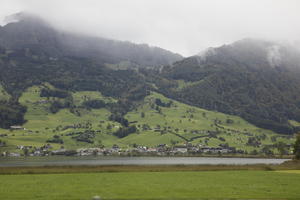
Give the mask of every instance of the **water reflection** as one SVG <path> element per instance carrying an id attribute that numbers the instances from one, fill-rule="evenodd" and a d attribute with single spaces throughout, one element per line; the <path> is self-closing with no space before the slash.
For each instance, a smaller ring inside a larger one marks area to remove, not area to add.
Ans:
<path id="1" fill-rule="evenodd" d="M 30 158 L 12 158 L 0 159 L 0 167 L 9 166 L 35 166 L 58 165 L 240 165 L 263 164 L 281 164 L 288 159 L 277 159 L 255 158 L 225 158 L 191 157 L 44 157 L 34 158 L 28 157 Z"/>

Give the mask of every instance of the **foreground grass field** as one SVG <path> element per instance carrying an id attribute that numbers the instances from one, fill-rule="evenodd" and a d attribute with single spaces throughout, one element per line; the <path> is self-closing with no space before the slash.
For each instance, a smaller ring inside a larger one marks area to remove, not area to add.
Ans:
<path id="1" fill-rule="evenodd" d="M 11 200 L 36 200 L 40 199 L 47 200 L 90 200 L 94 195 L 98 195 L 105 199 L 300 199 L 300 176 L 299 171 L 289 171 L 289 173 L 270 171 L 208 171 L 178 172 L 130 172 L 108 173 L 109 172 L 97 173 L 49 174 L 0 175 L 0 199 Z"/>

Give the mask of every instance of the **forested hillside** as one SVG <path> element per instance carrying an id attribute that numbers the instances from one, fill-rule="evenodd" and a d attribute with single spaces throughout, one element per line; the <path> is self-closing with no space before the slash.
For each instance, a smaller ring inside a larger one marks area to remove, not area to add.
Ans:
<path id="1" fill-rule="evenodd" d="M 161 91 L 170 97 L 177 99 L 186 103 L 194 105 L 211 110 L 215 110 L 226 113 L 238 115 L 252 123 L 260 127 L 270 129 L 282 133 L 290 134 L 298 130 L 289 123 L 289 120 L 293 120 L 300 121 L 300 54 L 298 50 L 292 47 L 259 40 L 247 39 L 229 45 L 225 45 L 219 48 L 209 49 L 205 54 L 188 58 L 163 68 L 161 75 L 170 80 L 169 84 L 162 85 Z"/>
<path id="2" fill-rule="evenodd" d="M 158 92 L 171 99 L 209 110 L 238 116 L 259 127 L 284 134 L 291 134 L 299 130 L 297 121 L 300 121 L 300 53 L 295 47 L 259 40 L 247 39 L 217 48 L 212 48 L 202 54 L 184 59 L 179 55 L 162 49 L 124 42 L 85 36 L 59 31 L 41 19 L 27 14 L 17 14 L 17 22 L 10 23 L 0 28 L 0 117 L 1 121 L 0 127 L 6 129 L 14 125 L 22 125 L 29 122 L 25 116 L 30 106 L 25 102 L 20 103 L 20 99 L 27 89 L 36 86 L 44 86 L 40 93 L 40 97 L 47 98 L 48 112 L 54 115 L 62 110 L 67 110 L 76 115 L 76 109 L 80 108 L 91 109 L 100 109 L 104 107 L 110 112 L 109 120 L 120 123 L 123 128 L 118 134 L 123 137 L 125 132 L 136 131 L 130 127 L 126 115 L 137 109 L 151 92 Z M 98 92 L 109 98 L 114 98 L 115 102 L 105 103 L 97 99 L 91 99 L 77 106 L 73 94 L 78 92 Z M 158 106 L 167 107 L 163 102 L 157 102 Z"/>
<path id="3" fill-rule="evenodd" d="M 73 91 L 65 92 L 48 83 L 30 87 L 23 92 L 19 99 L 20 104 L 27 108 L 25 115 L 26 123 L 23 124 L 21 129 L 0 129 L 0 135 L 2 144 L 0 151 L 17 152 L 25 153 L 21 150 L 15 149 L 19 146 L 31 146 L 29 153 L 37 149 L 51 146 L 52 151 L 62 148 L 74 150 L 84 148 L 107 148 L 118 147 L 124 149 L 133 149 L 139 147 L 156 147 L 163 145 L 164 149 L 175 146 L 183 146 L 187 144 L 201 147 L 220 148 L 229 149 L 231 153 L 256 155 L 261 154 L 271 155 L 276 154 L 284 155 L 291 153 L 291 145 L 294 141 L 292 136 L 277 134 L 269 130 L 258 128 L 239 117 L 190 106 L 168 98 L 156 92 L 151 92 L 143 99 L 130 108 L 124 105 L 129 110 L 124 116 L 115 111 L 121 105 L 116 98 L 108 97 L 97 91 Z"/>
<path id="4" fill-rule="evenodd" d="M 0 127 L 7 128 L 12 125 L 25 123 L 24 114 L 27 108 L 20 105 L 18 101 L 19 97 L 28 87 L 48 82 L 58 88 L 60 92 L 48 93 L 49 96 L 56 96 L 62 94 L 69 97 L 71 91 L 99 91 L 105 95 L 118 98 L 120 103 L 114 107 L 115 112 L 124 115 L 135 101 L 142 100 L 148 93 L 147 85 L 142 75 L 135 70 L 140 67 L 149 67 L 171 63 L 182 58 L 181 56 L 162 49 L 145 45 L 138 45 L 131 43 L 78 35 L 59 31 L 55 29 L 46 22 L 39 18 L 25 13 L 20 13 L 13 16 L 17 22 L 10 23 L 3 27 L 0 27 L 0 81 L 2 89 L 9 94 L 11 98 L 2 99 L 0 104 L 1 112 L 0 116 L 1 120 Z M 128 67 L 123 70 L 118 70 L 113 68 L 119 63 L 124 61 L 128 62 Z M 60 105 L 56 103 L 56 107 L 61 108 L 70 108 L 73 106 L 71 98 L 67 103 Z M 130 68 L 131 64 L 135 68 Z"/>

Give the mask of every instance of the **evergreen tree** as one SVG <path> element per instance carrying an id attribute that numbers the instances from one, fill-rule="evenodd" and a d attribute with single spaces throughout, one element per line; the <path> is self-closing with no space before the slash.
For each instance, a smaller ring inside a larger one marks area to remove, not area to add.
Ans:
<path id="1" fill-rule="evenodd" d="M 294 146 L 294 150 L 295 158 L 298 160 L 300 160 L 300 133 L 298 133 L 296 137 L 296 141 Z"/>

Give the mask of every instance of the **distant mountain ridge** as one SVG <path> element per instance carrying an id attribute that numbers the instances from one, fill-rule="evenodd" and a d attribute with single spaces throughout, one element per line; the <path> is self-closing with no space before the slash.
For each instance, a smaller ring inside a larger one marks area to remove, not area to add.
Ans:
<path id="1" fill-rule="evenodd" d="M 16 49 L 29 47 L 32 48 L 36 48 L 46 53 L 50 56 L 56 57 L 63 56 L 77 56 L 89 58 L 92 58 L 102 63 L 105 62 L 114 64 L 123 61 L 130 61 L 142 66 L 149 66 L 170 64 L 183 58 L 181 55 L 156 47 L 151 47 L 145 44 L 137 44 L 102 38 L 81 35 L 68 32 L 58 31 L 45 21 L 39 17 L 26 13 L 19 13 L 9 17 L 8 23 L 11 22 L 0 28 L 0 46 L 10 49 Z"/>

